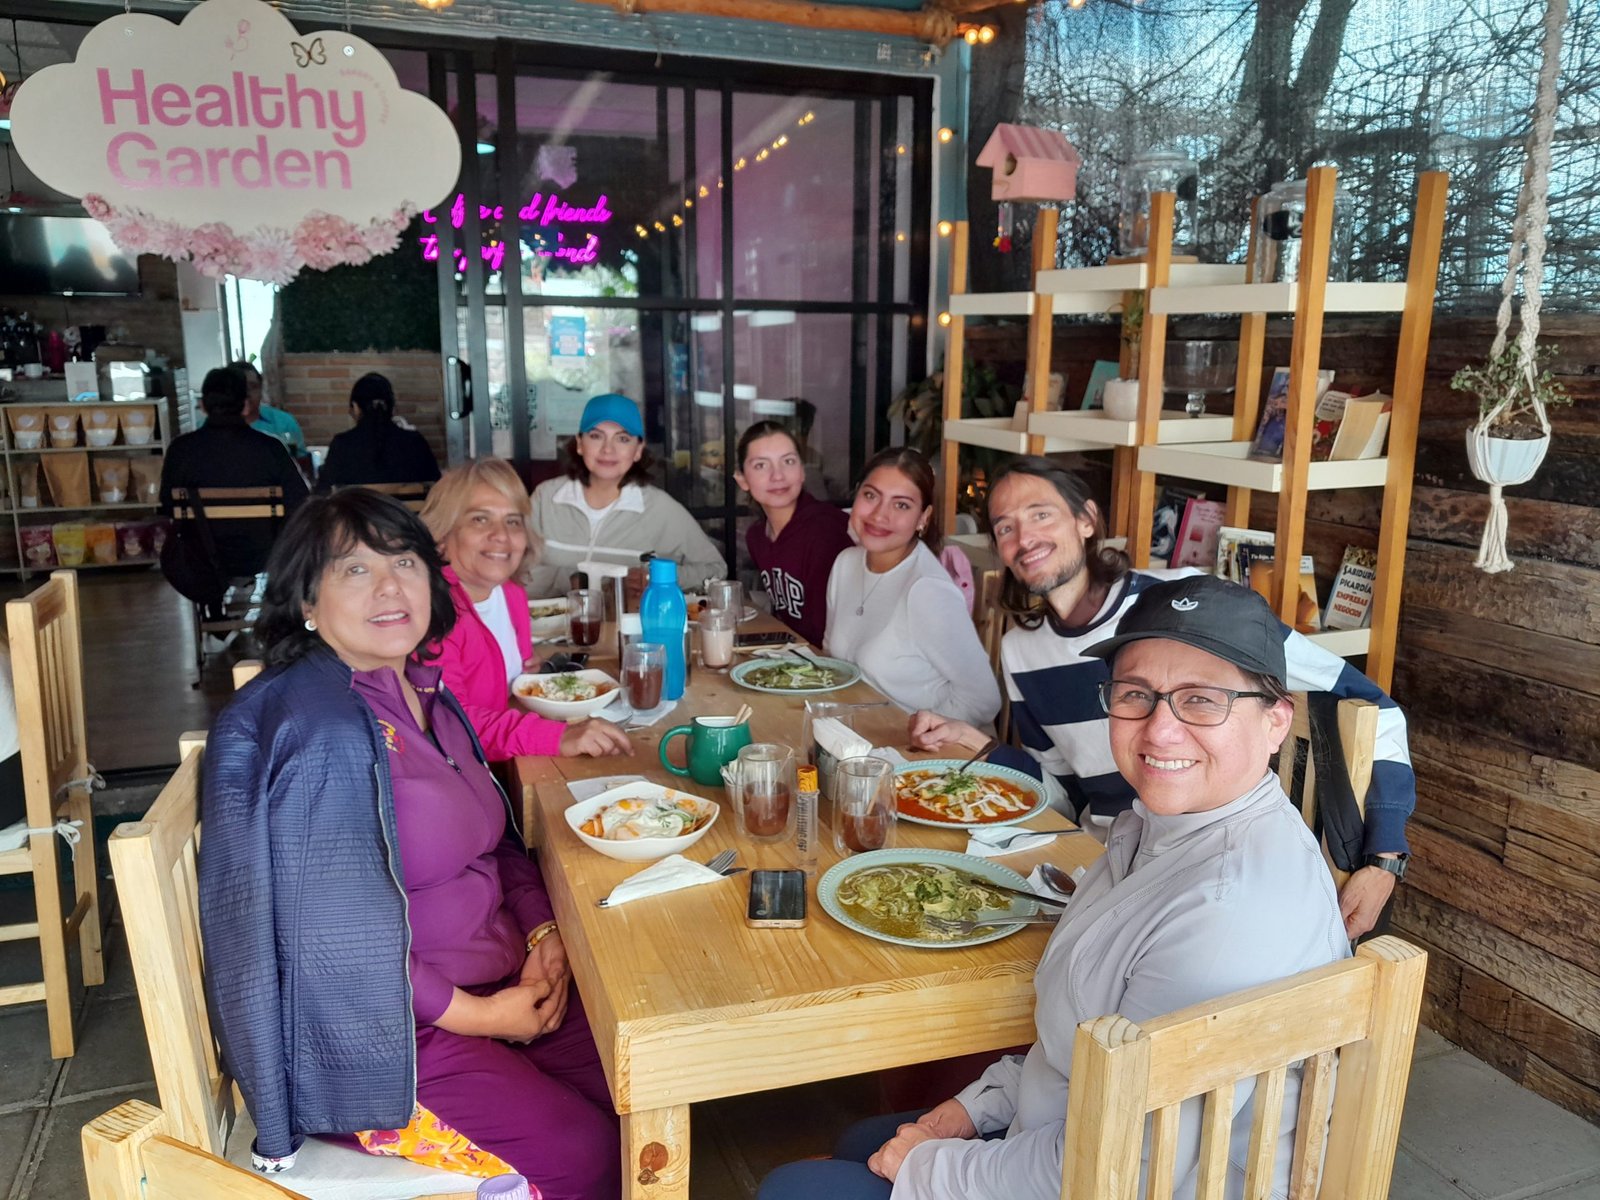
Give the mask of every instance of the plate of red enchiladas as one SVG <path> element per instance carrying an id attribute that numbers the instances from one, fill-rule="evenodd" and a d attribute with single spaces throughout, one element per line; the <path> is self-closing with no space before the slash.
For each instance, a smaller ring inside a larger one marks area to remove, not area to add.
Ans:
<path id="1" fill-rule="evenodd" d="M 974 763 L 959 772 L 960 759 L 933 759 L 913 762 L 899 768 L 895 774 L 896 805 L 900 819 L 931 826 L 954 827 L 1005 825 L 1024 821 L 1040 813 L 1047 806 L 1043 783 L 1018 770 L 989 763 Z"/>

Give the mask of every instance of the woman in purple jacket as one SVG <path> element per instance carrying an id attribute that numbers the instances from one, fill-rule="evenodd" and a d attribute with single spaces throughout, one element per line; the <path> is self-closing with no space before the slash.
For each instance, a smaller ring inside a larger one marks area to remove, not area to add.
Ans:
<path id="1" fill-rule="evenodd" d="M 392 499 L 359 487 L 307 502 L 278 539 L 258 633 L 270 667 L 220 718 L 207 749 L 201 915 L 212 1004 L 223 1051 L 258 1119 L 258 1154 L 277 1157 L 307 1132 L 351 1134 L 367 1149 L 477 1176 L 519 1171 L 551 1198 L 603 1200 L 620 1192 L 618 1127 L 596 1048 L 575 990 L 540 871 L 528 858 L 463 710 L 417 651 L 447 635 L 457 619 L 433 537 L 412 513 Z M 409 991 L 414 1069 L 395 1072 L 394 1026 L 405 1019 L 388 1001 Z M 380 1115 L 404 1128 L 363 1129 L 361 1119 Z"/>
<path id="2" fill-rule="evenodd" d="M 526 561 L 536 557 L 540 543 L 529 527 L 531 500 L 514 467 L 500 458 L 481 458 L 450 469 L 432 489 L 420 515 L 449 565 L 444 569 L 456 615 L 455 625 L 435 649 L 445 683 L 462 703 L 490 761 L 506 761 L 519 755 L 574 756 L 630 753 L 630 740 L 617 726 L 597 716 L 568 725 L 523 710 L 510 702 L 509 682 L 525 670 L 539 670 L 532 647 L 527 593 L 518 581 Z"/>
<path id="3" fill-rule="evenodd" d="M 788 428 L 780 422 L 765 419 L 746 428 L 737 445 L 736 483 L 751 495 L 762 514 L 746 529 L 746 546 L 771 602 L 771 612 L 813 645 L 822 646 L 827 624 L 827 591 L 830 572 L 838 555 L 853 544 L 848 531 L 848 514 L 805 492 L 805 470 L 798 447 Z"/>

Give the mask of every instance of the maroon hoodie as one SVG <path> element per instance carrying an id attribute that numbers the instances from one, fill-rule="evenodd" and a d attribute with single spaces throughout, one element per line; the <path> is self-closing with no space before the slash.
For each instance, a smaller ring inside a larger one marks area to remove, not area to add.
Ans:
<path id="1" fill-rule="evenodd" d="M 813 645 L 822 646 L 827 623 L 827 584 L 836 557 L 853 543 L 848 531 L 848 516 L 845 512 L 802 491 L 794 515 L 775 540 L 768 537 L 766 520 L 760 516 L 746 530 L 746 545 L 752 560 L 760 572 L 762 585 L 770 597 L 773 614 Z"/>

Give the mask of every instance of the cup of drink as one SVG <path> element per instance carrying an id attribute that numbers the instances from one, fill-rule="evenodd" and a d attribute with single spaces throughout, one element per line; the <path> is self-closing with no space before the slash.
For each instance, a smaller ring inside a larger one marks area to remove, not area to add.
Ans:
<path id="1" fill-rule="evenodd" d="M 740 750 L 738 758 L 724 769 L 724 777 L 734 804 L 739 834 L 756 842 L 776 842 L 791 839 L 793 834 L 796 771 L 793 751 L 788 746 L 772 743 L 753 743 Z"/>
<path id="2" fill-rule="evenodd" d="M 637 713 L 652 709 L 660 704 L 665 670 L 666 650 L 659 644 L 637 641 L 624 645 L 622 656 L 623 683 L 627 702 Z"/>
<path id="3" fill-rule="evenodd" d="M 725 671 L 730 667 L 734 656 L 734 642 L 738 618 L 737 613 L 727 610 L 712 608 L 701 613 L 698 620 L 702 666 L 710 670 Z"/>
<path id="4" fill-rule="evenodd" d="M 838 762 L 834 780 L 832 827 L 835 848 L 842 855 L 893 847 L 897 815 L 894 795 L 892 763 L 884 759 L 873 757 L 857 757 Z"/>
<path id="5" fill-rule="evenodd" d="M 743 615 L 743 596 L 741 583 L 736 580 L 718 580 L 708 582 L 706 586 L 706 599 L 710 610 L 725 610 L 732 613 L 736 623 Z"/>
<path id="6" fill-rule="evenodd" d="M 600 588 L 575 589 L 568 593 L 569 613 L 569 633 L 571 642 L 578 647 L 591 647 L 600 640 L 604 616 L 604 596 Z"/>

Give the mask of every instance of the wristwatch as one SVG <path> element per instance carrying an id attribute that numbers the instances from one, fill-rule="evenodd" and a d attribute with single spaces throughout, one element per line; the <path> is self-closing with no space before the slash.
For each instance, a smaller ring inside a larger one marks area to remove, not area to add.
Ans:
<path id="1" fill-rule="evenodd" d="M 1409 860 L 1409 854 L 1401 854 L 1397 856 L 1388 856 L 1370 855 L 1365 857 L 1362 865 L 1366 867 L 1375 867 L 1395 875 L 1397 884 L 1405 879 L 1407 872 Z"/>

